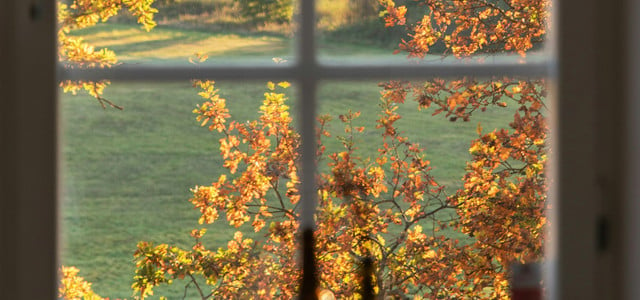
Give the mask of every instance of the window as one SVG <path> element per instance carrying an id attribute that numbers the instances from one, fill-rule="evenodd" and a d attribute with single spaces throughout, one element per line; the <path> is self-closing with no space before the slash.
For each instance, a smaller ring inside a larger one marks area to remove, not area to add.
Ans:
<path id="1" fill-rule="evenodd" d="M 638 138 L 634 127 L 637 117 L 628 113 L 635 108 L 637 69 L 627 66 L 627 62 L 637 63 L 635 44 L 637 27 L 628 28 L 625 20 L 633 19 L 626 12 L 637 12 L 630 2 L 602 3 L 595 1 L 563 1 L 557 4 L 559 32 L 558 99 L 555 118 L 557 167 L 553 191 L 558 209 L 551 214 L 556 226 L 551 236 L 553 247 L 548 253 L 554 266 L 551 294 L 556 299 L 638 298 L 639 293 L 634 283 L 639 268 L 637 264 L 637 224 L 633 223 L 637 207 L 635 202 L 637 173 L 633 167 L 637 162 L 633 155 Z M 39 299 L 56 298 L 56 248 L 55 236 L 56 212 L 56 122 L 55 47 L 53 1 L 33 2 L 5 1 L 0 9 L 2 48 L 2 80 L 1 84 L 4 106 L 0 113 L 3 170 L 1 184 L 2 205 L 1 214 L 2 251 L 0 261 L 3 270 L 0 293 L 11 299 Z M 289 67 L 256 69 L 231 69 L 171 70 L 171 79 L 187 79 L 221 74 L 229 78 L 274 79 L 292 77 L 300 81 L 303 99 L 312 103 L 317 80 L 329 78 L 371 78 L 371 74 L 422 76 L 465 73 L 480 75 L 507 72 L 514 74 L 539 74 L 547 71 L 544 65 L 533 66 L 510 64 L 497 67 L 443 65 L 438 67 L 348 66 L 337 67 L 316 65 L 314 57 L 312 23 L 306 18 L 313 9 L 313 1 L 303 1 L 303 23 L 298 64 Z M 114 76 L 125 79 L 138 79 L 147 75 L 149 70 L 131 69 L 116 73 L 87 72 L 77 76 L 96 78 Z M 313 109 L 303 110 L 303 114 L 313 115 Z"/>

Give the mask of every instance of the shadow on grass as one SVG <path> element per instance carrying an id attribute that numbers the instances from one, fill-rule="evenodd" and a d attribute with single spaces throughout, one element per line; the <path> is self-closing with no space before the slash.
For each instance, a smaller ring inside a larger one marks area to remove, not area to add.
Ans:
<path id="1" fill-rule="evenodd" d="M 192 30 L 183 30 L 160 25 L 150 33 L 138 28 L 134 25 L 108 23 L 73 32 L 75 35 L 82 36 L 89 42 L 99 47 L 104 47 L 114 51 L 122 57 L 170 59 L 191 57 L 195 52 L 203 52 L 213 56 L 231 56 L 235 57 L 258 56 L 276 56 L 287 55 L 290 43 L 287 38 L 280 36 L 270 36 L 250 34 L 245 35 L 225 32 L 221 33 L 215 33 Z"/>
<path id="2" fill-rule="evenodd" d="M 193 37 L 185 36 L 176 36 L 176 37 L 137 42 L 133 42 L 125 44 L 116 45 L 110 46 L 106 46 L 111 50 L 115 51 L 116 53 L 123 54 L 131 54 L 135 52 L 151 51 L 151 50 L 169 47 L 173 45 L 177 45 L 185 43 L 192 43 L 202 39 L 200 39 Z"/>
<path id="3" fill-rule="evenodd" d="M 227 0 L 215 1 L 203 1 L 185 0 L 181 1 L 167 0 L 154 5 L 158 10 L 154 18 L 159 25 L 177 29 L 188 30 L 210 33 L 230 33 L 254 36 L 258 35 L 263 36 L 291 36 L 292 30 L 292 25 L 262 24 L 256 24 L 252 21 L 242 16 L 240 10 L 234 1 Z M 123 24 L 136 24 L 136 17 L 132 16 L 128 11 L 123 10 L 120 14 L 112 18 L 111 22 Z"/>

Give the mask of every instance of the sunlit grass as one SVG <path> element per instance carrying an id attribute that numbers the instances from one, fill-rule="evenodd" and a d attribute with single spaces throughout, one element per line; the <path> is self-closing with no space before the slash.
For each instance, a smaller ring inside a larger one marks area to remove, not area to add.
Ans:
<path id="1" fill-rule="evenodd" d="M 147 32 L 135 25 L 121 24 L 103 24 L 92 28 L 75 32 L 75 34 L 83 36 L 85 40 L 99 48 L 107 48 L 116 52 L 120 61 L 129 63 L 170 61 L 180 63 L 188 63 L 188 58 L 198 52 L 213 57 L 218 56 L 227 58 L 240 57 L 259 57 L 270 58 L 278 56 L 285 56 L 290 53 L 290 42 L 288 38 L 273 36 L 257 36 L 251 35 L 243 36 L 232 33 L 209 33 L 197 31 L 159 27 Z"/>

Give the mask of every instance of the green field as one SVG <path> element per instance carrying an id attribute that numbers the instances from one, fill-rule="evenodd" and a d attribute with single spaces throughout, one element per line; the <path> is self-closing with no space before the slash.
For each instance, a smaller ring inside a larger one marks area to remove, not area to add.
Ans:
<path id="1" fill-rule="evenodd" d="M 124 107 L 124 111 L 101 108 L 97 101 L 87 96 L 61 94 L 60 101 L 62 144 L 61 180 L 63 195 L 60 206 L 61 228 L 60 244 L 62 264 L 77 266 L 99 295 L 112 298 L 130 298 L 134 266 L 132 260 L 137 241 L 143 240 L 189 247 L 192 240 L 188 234 L 191 229 L 200 227 L 197 223 L 198 214 L 188 202 L 190 187 L 211 183 L 223 171 L 217 149 L 220 136 L 199 126 L 191 111 L 202 100 L 189 82 L 159 83 L 130 83 L 114 82 L 105 91 L 106 98 Z M 136 25 L 120 23 L 102 25 L 76 33 L 98 46 L 106 46 L 115 51 L 123 63 L 187 63 L 187 58 L 196 52 L 209 53 L 212 63 L 230 58 L 265 59 L 288 55 L 290 40 L 284 35 L 228 32 L 208 33 L 201 29 L 162 25 L 147 34 Z M 486 130 L 505 126 L 514 112 L 508 109 L 495 110 L 480 114 L 470 122 L 450 122 L 443 116 L 431 116 L 431 111 L 418 111 L 414 102 L 407 102 L 401 109 L 403 119 L 397 123 L 408 136 L 425 147 L 438 181 L 448 186 L 448 191 L 455 191 L 464 172 L 465 161 L 470 157 L 467 150 L 479 121 Z M 379 134 L 374 128 L 380 91 L 376 81 L 363 82 L 325 82 L 319 91 L 320 112 L 337 116 L 349 109 L 362 111 L 359 121 L 368 130 L 358 138 L 362 156 L 369 156 L 376 152 Z M 236 120 L 256 119 L 265 89 L 265 82 L 221 82 L 216 83 Z M 323 45 L 336 54 L 364 53 L 369 56 L 387 53 L 389 49 L 327 41 Z M 224 246 L 235 230 L 220 222 L 211 226 L 204 243 L 210 248 Z M 155 295 L 167 295 L 171 299 L 182 298 L 184 287 L 176 283 L 171 289 L 158 289 Z M 338 149 L 339 143 L 332 139 L 328 144 L 329 151 Z M 295 110 L 295 82 L 289 99 Z M 333 122 L 332 130 L 337 134 L 342 130 L 338 122 Z"/>

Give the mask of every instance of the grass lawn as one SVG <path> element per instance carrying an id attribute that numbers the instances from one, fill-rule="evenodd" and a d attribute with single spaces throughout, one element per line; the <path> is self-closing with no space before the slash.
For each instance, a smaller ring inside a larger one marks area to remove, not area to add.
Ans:
<path id="1" fill-rule="evenodd" d="M 217 149 L 220 136 L 200 127 L 191 111 L 202 100 L 189 82 L 161 83 L 114 83 L 105 90 L 105 98 L 125 107 L 124 112 L 113 109 L 102 110 L 96 100 L 83 95 L 61 95 L 60 102 L 62 142 L 61 147 L 63 158 L 61 163 L 63 195 L 61 205 L 61 263 L 78 267 L 97 293 L 110 298 L 130 298 L 133 273 L 132 255 L 137 242 L 143 240 L 189 247 L 191 243 L 188 231 L 200 227 L 197 223 L 198 214 L 188 202 L 190 187 L 211 183 L 223 171 Z M 106 46 L 115 51 L 124 63 L 150 62 L 155 63 L 184 62 L 195 52 L 208 53 L 214 62 L 232 58 L 258 57 L 269 60 L 275 56 L 288 56 L 289 40 L 283 37 L 230 34 L 208 34 L 202 31 L 159 27 L 147 34 L 134 25 L 108 24 L 77 32 L 97 46 Z M 467 149 L 471 140 L 476 137 L 475 129 L 478 122 L 482 122 L 485 131 L 506 125 L 514 112 L 507 109 L 488 111 L 470 122 L 450 122 L 443 116 L 432 117 L 430 111 L 417 111 L 415 103 L 409 102 L 400 108 L 404 118 L 397 123 L 408 136 L 425 147 L 437 179 L 452 191 L 458 187 L 468 155 Z M 379 135 L 374 128 L 380 89 L 375 81 L 367 82 L 326 82 L 319 90 L 319 111 L 336 116 L 350 108 L 363 112 L 358 122 L 370 130 L 358 137 L 363 156 L 375 154 Z M 244 120 L 256 118 L 265 88 L 265 82 L 218 82 L 219 91 L 228 101 L 228 105 L 235 119 Z M 235 230 L 219 221 L 205 237 L 205 242 L 210 249 L 225 245 Z M 327 44 L 337 53 L 351 53 L 355 48 L 373 56 L 388 50 L 344 44 Z M 182 298 L 184 285 L 174 284 L 172 288 L 157 290 L 156 295 L 166 295 L 171 299 Z M 331 128 L 336 134 L 343 129 L 337 120 Z M 338 148 L 338 143 L 333 140 L 328 145 L 329 150 Z M 294 95 L 295 83 L 290 93 Z"/>

